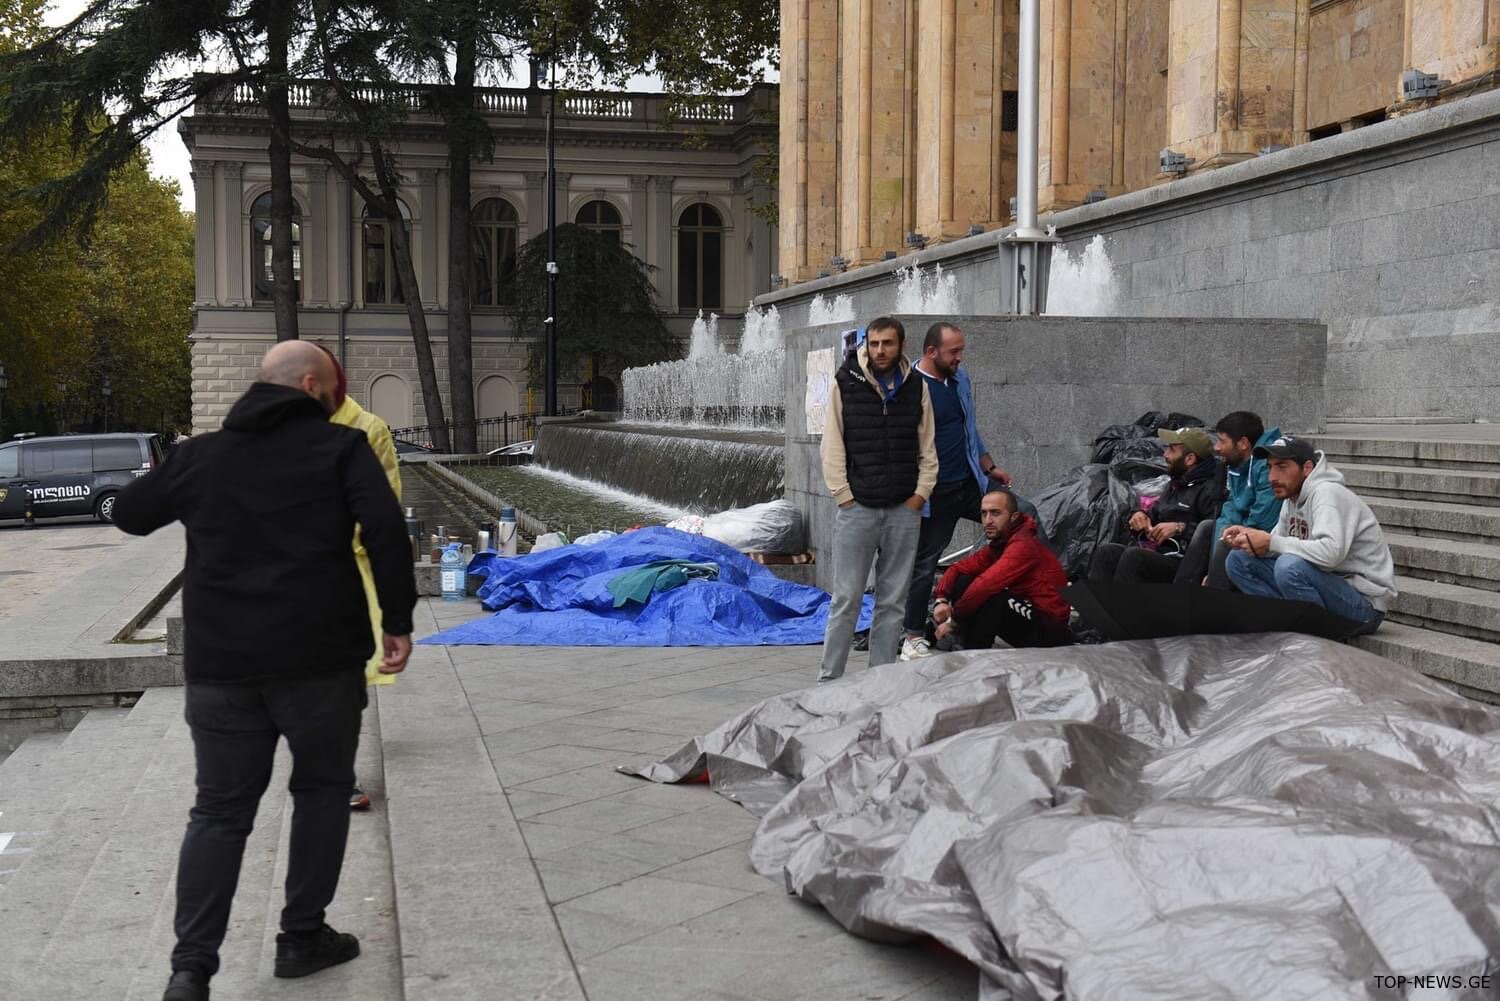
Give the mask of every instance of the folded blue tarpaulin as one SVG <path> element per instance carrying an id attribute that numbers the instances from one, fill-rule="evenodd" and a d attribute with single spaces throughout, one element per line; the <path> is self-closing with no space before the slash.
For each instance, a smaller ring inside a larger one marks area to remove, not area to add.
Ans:
<path id="1" fill-rule="evenodd" d="M 423 643 L 449 645 L 656 646 L 801 645 L 822 643 L 830 597 L 818 588 L 784 581 L 736 550 L 711 539 L 664 527 L 630 532 L 591 546 L 573 545 L 508 559 L 485 553 L 474 558 L 468 573 L 487 577 L 477 593 L 484 607 L 495 612 L 424 639 Z M 654 595 L 645 605 L 615 609 L 607 584 L 624 570 L 667 559 L 719 565 L 719 580 L 690 580 L 685 586 Z M 873 600 L 866 596 L 858 628 L 867 629 Z"/>

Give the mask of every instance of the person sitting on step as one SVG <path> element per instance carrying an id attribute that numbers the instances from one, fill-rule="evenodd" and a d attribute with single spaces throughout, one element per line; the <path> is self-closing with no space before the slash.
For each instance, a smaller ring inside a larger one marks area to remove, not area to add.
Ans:
<path id="1" fill-rule="evenodd" d="M 1067 584 L 1066 574 L 1059 560 L 1038 536 L 1034 519 L 1019 510 L 1017 496 L 997 483 L 981 500 L 981 525 L 987 544 L 946 571 L 936 588 L 933 615 L 935 641 L 942 645 L 954 638 L 966 649 L 989 649 L 997 637 L 1012 647 L 1051 647 L 1071 644 L 1068 622 L 1071 608 L 1060 592 Z"/>
<path id="2" fill-rule="evenodd" d="M 1273 492 L 1282 503 L 1279 519 L 1272 533 L 1236 524 L 1225 531 L 1226 542 L 1236 550 L 1227 557 L 1226 568 L 1232 583 L 1243 593 L 1311 602 L 1361 625 L 1354 635 L 1375 632 L 1395 595 L 1393 559 L 1379 524 L 1368 505 L 1345 486 L 1342 474 L 1308 441 L 1285 434 L 1268 444 L 1255 448 L 1254 456 L 1269 459 L 1269 477 Z"/>

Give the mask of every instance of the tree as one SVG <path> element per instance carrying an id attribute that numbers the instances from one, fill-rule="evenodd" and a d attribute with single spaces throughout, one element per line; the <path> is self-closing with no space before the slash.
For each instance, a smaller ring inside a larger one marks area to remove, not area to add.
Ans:
<path id="1" fill-rule="evenodd" d="M 667 329 L 658 310 L 649 267 L 615 239 L 575 224 L 562 224 L 556 230 L 557 259 L 562 273 L 570 278 L 558 285 L 557 337 L 559 374 L 578 379 L 591 362 L 596 371 L 614 371 L 681 357 L 681 343 Z M 548 305 L 546 276 L 547 244 L 545 232 L 521 246 L 511 291 L 521 329 L 540 329 Z M 544 366 L 542 345 L 533 344 L 527 368 L 535 385 Z"/>

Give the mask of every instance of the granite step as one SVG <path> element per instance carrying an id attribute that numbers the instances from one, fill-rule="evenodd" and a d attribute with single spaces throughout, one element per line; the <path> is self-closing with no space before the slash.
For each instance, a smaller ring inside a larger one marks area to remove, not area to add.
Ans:
<path id="1" fill-rule="evenodd" d="M 164 722 L 149 710 L 136 720 L 115 711 L 105 723 L 91 723 L 92 711 L 59 748 L 49 774 L 55 785 L 16 812 L 28 835 L 31 854 L 0 890 L 0 928 L 6 929 L 2 975 L 18 985 L 37 985 L 54 979 L 70 985 L 68 995 L 39 992 L 37 996 L 78 996 L 79 987 L 70 979 L 77 970 L 62 971 L 44 960 L 57 938 L 72 940 L 73 932 L 64 923 L 66 916 L 80 907 L 110 912 L 120 902 L 81 892 L 97 865 L 112 871 L 151 867 L 152 860 L 117 856 L 109 851 L 110 838 L 118 825 L 133 818 L 137 796 L 168 743 L 168 734 L 182 723 Z M 104 965 L 119 964 L 120 954 L 111 952 Z"/>
<path id="2" fill-rule="evenodd" d="M 1424 537 L 1395 532 L 1386 532 L 1385 536 L 1398 572 L 1406 576 L 1489 591 L 1500 591 L 1500 545 L 1476 542 Z"/>
<path id="3" fill-rule="evenodd" d="M 1500 508 L 1500 472 L 1431 469 L 1406 466 L 1363 464 L 1339 466 L 1348 487 L 1365 497 L 1393 497 L 1410 501 L 1433 501 Z"/>
<path id="4" fill-rule="evenodd" d="M 1500 703 L 1500 645 L 1387 620 L 1375 634 L 1354 639 L 1355 645 L 1448 683 L 1466 695 L 1486 702 Z"/>
<path id="5" fill-rule="evenodd" d="M 1447 539 L 1500 545 L 1500 510 L 1493 506 L 1414 500 L 1365 495 L 1365 500 L 1387 533 L 1399 532 L 1423 538 Z"/>
<path id="6" fill-rule="evenodd" d="M 1371 436 L 1349 436 L 1336 433 L 1313 436 L 1317 445 L 1336 466 L 1359 464 L 1500 472 L 1500 445 L 1493 441 L 1471 440 L 1412 440 Z"/>
<path id="7" fill-rule="evenodd" d="M 1452 584 L 1398 575 L 1395 583 L 1399 593 L 1387 614 L 1390 619 L 1412 625 L 1492 643 L 1500 643 L 1500 593 Z"/>

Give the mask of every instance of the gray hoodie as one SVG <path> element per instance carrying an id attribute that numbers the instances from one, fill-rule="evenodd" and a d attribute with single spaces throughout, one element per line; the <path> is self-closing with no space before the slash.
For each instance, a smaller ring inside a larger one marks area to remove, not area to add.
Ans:
<path id="1" fill-rule="evenodd" d="M 1284 500 L 1277 525 L 1272 533 L 1270 548 L 1273 553 L 1295 555 L 1324 570 L 1344 578 L 1378 610 L 1384 613 L 1395 596 L 1393 559 L 1378 522 L 1366 504 L 1344 485 L 1343 475 L 1329 464 L 1323 452 L 1318 450 L 1315 468 L 1305 481 L 1297 497 Z"/>

